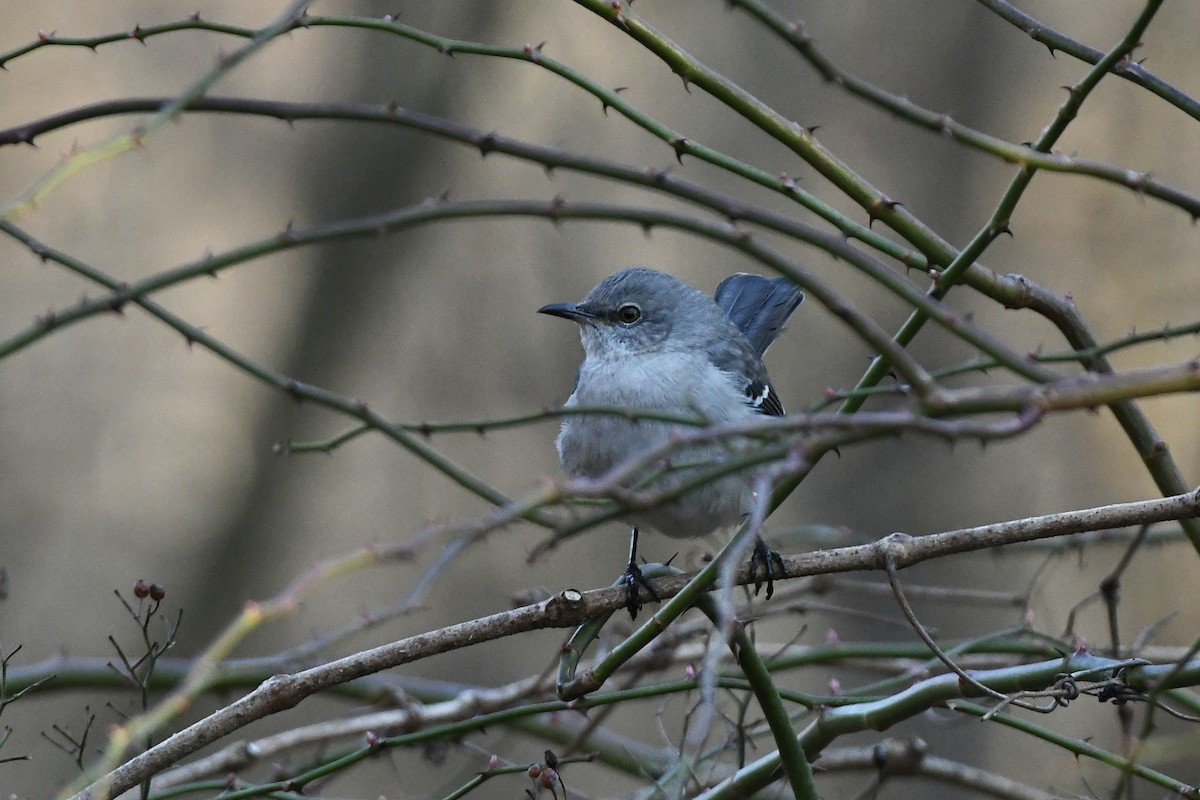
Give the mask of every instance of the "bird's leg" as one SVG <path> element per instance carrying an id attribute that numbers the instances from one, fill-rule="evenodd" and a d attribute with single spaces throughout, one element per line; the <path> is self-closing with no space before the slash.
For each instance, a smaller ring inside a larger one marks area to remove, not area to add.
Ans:
<path id="1" fill-rule="evenodd" d="M 639 598 L 639 588 L 645 588 L 655 601 L 661 600 L 638 566 L 636 561 L 639 532 L 638 528 L 634 527 L 631 534 L 629 560 L 623 577 L 626 588 L 626 607 L 632 619 L 636 619 L 636 616 L 642 605 Z"/>
<path id="2" fill-rule="evenodd" d="M 778 568 L 778 578 L 783 579 L 788 577 L 782 556 L 777 552 L 769 548 L 761 537 L 757 537 L 750 560 L 750 577 L 755 580 L 755 596 L 759 593 L 763 581 L 758 578 L 760 568 L 765 573 L 766 593 L 766 599 L 770 600 L 774 591 L 773 580 L 775 576 L 775 569 Z"/>

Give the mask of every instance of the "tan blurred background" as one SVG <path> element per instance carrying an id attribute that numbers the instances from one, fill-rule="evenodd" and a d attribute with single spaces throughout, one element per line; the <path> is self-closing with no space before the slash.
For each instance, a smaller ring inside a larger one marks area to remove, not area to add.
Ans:
<path id="1" fill-rule="evenodd" d="M 0 564 L 8 575 L 8 598 L 0 603 L 0 643 L 24 664 L 55 655 L 112 655 L 106 636 L 134 633 L 112 593 L 141 577 L 167 586 L 169 607 L 186 609 L 177 653 L 194 654 L 249 599 L 269 597 L 312 561 L 370 542 L 405 540 L 429 522 L 482 513 L 484 505 L 382 437 L 366 436 L 329 455 L 275 457 L 273 443 L 327 437 L 349 428 L 347 421 L 267 389 L 135 309 L 62 330 L 0 363 Z M 454 421 L 533 411 L 565 399 L 580 352 L 571 326 L 533 313 L 544 302 L 579 298 L 602 277 L 627 264 L 656 265 L 709 291 L 729 271 L 762 269 L 729 250 L 681 234 L 623 226 L 510 219 L 426 226 L 394 236 L 293 250 L 161 293 L 162 304 L 248 356 L 299 379 L 360 399 L 396 421 Z M 128 281 L 280 231 L 395 208 L 447 190 L 454 199 L 555 196 L 664 205 L 662 197 L 470 150 L 395 127 L 193 114 L 155 133 L 141 148 L 78 174 L 18 223 L 46 242 Z M 812 524 L 845 527 L 847 542 L 900 530 L 916 533 L 1154 496 L 1154 487 L 1108 413 L 1050 420 L 1025 438 L 984 450 L 912 441 L 851 449 L 823 461 L 772 523 L 773 530 Z M 388 35 L 328 28 L 298 31 L 271 45 L 221 81 L 212 94 L 309 101 L 388 101 L 512 136 L 644 166 L 664 167 L 814 222 L 809 215 L 691 161 L 675 166 L 671 150 L 577 89 L 528 64 L 438 52 Z M 804 22 L 819 46 L 845 68 L 967 124 L 1020 143 L 1035 138 L 1086 66 L 1042 47 L 970 2 L 780 2 L 776 6 Z M 985 222 L 1013 170 L 992 159 L 908 126 L 825 85 L 785 47 L 722 3 L 642 0 L 634 7 L 695 54 L 817 134 L 838 155 L 957 245 Z M 1014 237 L 998 240 L 983 261 L 1073 296 L 1100 339 L 1197 318 L 1197 229 L 1180 210 L 1080 177 L 1039 175 L 1013 218 Z M 785 172 L 861 221 L 866 217 L 783 149 L 680 80 L 609 26 L 567 1 L 513 3 L 313 3 L 312 13 L 400 13 L 400 20 L 442 35 L 509 45 L 538 44 L 692 138 L 775 172 Z M 48 48 L 13 61 L 0 77 L 0 128 L 104 99 L 178 93 L 241 41 L 199 31 L 99 49 Z M 452 566 L 429 595 L 426 609 L 362 638 L 360 646 L 504 608 L 523 587 L 605 586 L 622 567 L 625 531 L 619 525 L 573 541 L 532 567 L 524 559 L 542 533 L 525 525 L 495 534 Z M 1195 120 L 1130 84 L 1107 78 L 1059 148 L 1142 171 L 1200 193 L 1200 141 Z M 180 19 L 197 9 L 209 20 L 260 26 L 282 2 L 6 2 L 0 50 L 26 44 L 40 30 L 87 36 Z M 1034 581 L 1043 552 L 961 560 L 920 571 L 912 580 L 1013 589 L 1034 585 L 1036 625 L 1059 634 L 1071 604 L 1092 592 L 1120 549 L 1055 559 Z M 809 301 L 770 354 L 772 377 L 793 410 L 815 403 L 826 387 L 852 386 L 870 355 L 828 312 Z M 1154 548 L 1133 564 L 1121 613 L 1127 637 L 1175 612 L 1153 638 L 1157 644 L 1189 644 L 1199 621 L 1197 556 L 1179 544 Z M 241 651 L 268 654 L 403 597 L 435 551 L 426 549 L 419 563 L 384 567 L 328 586 L 288 621 L 271 626 Z M 3 796 L 41 797 L 73 775 L 73 765 L 37 735 L 53 723 L 80 728 L 85 694 L 15 704 L 0 720 L 16 730 L 3 755 L 33 754 L 33 761 L 0 766 Z M 558 474 L 551 423 L 498 434 L 436 437 L 435 445 L 509 494 Z M 98 290 L 0 236 L 0 338 Z M 1194 96 L 1200 93 L 1200 5 L 1167 3 L 1138 53 L 1149 69 Z M 542 669 L 560 638 L 553 633 L 414 665 L 410 672 L 491 685 Z M 130 116 L 76 125 L 0 152 L 0 201 L 8 202 L 67 153 L 136 124 Z M 1025 2 L 1025 10 L 1092 46 L 1108 49 L 1136 15 L 1135 3 Z M 1200 474 L 1196 397 L 1145 403 L 1190 483 Z M 1002 312 L 961 292 L 954 300 L 1018 348 L 1062 349 L 1050 326 L 1026 312 Z M 905 311 L 821 252 L 791 250 L 893 330 Z M 1021 752 L 983 759 L 984 725 L 941 719 L 919 723 L 954 739 L 943 752 L 1012 773 Z M 1015 611 L 948 610 L 922 607 L 946 635 L 972 635 L 1017 622 Z M 912 638 L 902 628 L 880 630 L 834 616 L 809 616 L 803 643 L 818 643 L 831 626 L 844 638 Z M 1066 729 L 1113 746 L 1111 712 L 1072 708 Z M 1196 356 L 1195 338 L 1120 354 L 1121 367 Z M 1062 756 L 1052 772 L 1023 779 L 1076 792 L 1093 773 Z M 384 768 L 343 790 L 424 797 L 424 777 L 398 791 Z M 935 367 L 964 356 L 933 334 L 916 351 Z M 1106 644 L 1102 615 L 1084 615 L 1081 633 Z M 678 544 L 650 537 L 644 554 L 666 558 Z M 837 601 L 894 614 L 887 601 Z"/>

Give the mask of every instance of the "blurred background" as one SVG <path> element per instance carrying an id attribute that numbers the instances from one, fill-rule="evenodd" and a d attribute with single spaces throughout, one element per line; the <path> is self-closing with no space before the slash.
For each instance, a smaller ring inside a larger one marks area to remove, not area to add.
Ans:
<path id="1" fill-rule="evenodd" d="M 430 523 L 482 514 L 486 506 L 383 437 L 367 435 L 326 455 L 275 456 L 273 444 L 333 437 L 352 424 L 258 383 L 134 308 L 58 331 L 0 363 L 0 564 L 7 576 L 7 598 L 0 602 L 0 644 L 23 664 L 59 655 L 112 657 L 108 635 L 124 640 L 137 633 L 115 596 L 141 577 L 167 587 L 167 608 L 185 610 L 176 654 L 195 654 L 250 600 L 271 596 L 312 562 L 368 543 L 405 541 Z M 622 225 L 506 219 L 434 224 L 379 238 L 337 242 L 280 253 L 156 295 L 161 304 L 240 352 L 290 376 L 359 399 L 394 421 L 435 422 L 499 417 L 553 407 L 568 396 L 580 351 L 573 326 L 533 313 L 545 302 L 579 299 L 601 278 L 628 264 L 657 266 L 709 291 L 729 272 L 764 270 L 735 252 L 681 233 Z M 79 173 L 17 223 L 39 238 L 127 282 L 281 231 L 395 209 L 430 196 L 594 200 L 674 207 L 670 200 L 611 182 L 541 168 L 390 126 L 188 113 L 131 152 Z M 1108 412 L 1050 419 L 1027 436 L 985 449 L 913 440 L 852 448 L 822 462 L 768 525 L 794 550 L 869 540 L 896 530 L 917 534 L 1157 495 L 1152 481 Z M 439 52 L 383 33 L 326 28 L 297 31 L 261 50 L 209 93 L 295 101 L 390 102 L 524 140 L 674 172 L 824 227 L 809 213 L 685 158 L 565 81 L 527 63 Z M 752 20 L 718 2 L 639 1 L 635 9 L 691 52 L 816 134 L 835 154 L 958 246 L 988 220 L 1013 167 L 908 125 L 833 88 Z M 774 6 L 805 24 L 816 45 L 847 70 L 968 125 L 1018 143 L 1036 138 L 1087 66 L 1038 44 L 973 2 L 808 3 L 780 0 Z M 1072 296 L 1100 340 L 1197 318 L 1197 229 L 1184 212 L 1095 179 L 1041 174 L 983 263 Z M 694 140 L 781 173 L 863 222 L 866 215 L 782 147 L 675 75 L 609 25 L 568 1 L 311 4 L 311 13 L 384 14 L 442 36 L 544 49 Z M 178 94 L 242 41 L 194 30 L 97 49 L 49 47 L 12 61 L 0 76 L 0 128 L 102 100 Z M 339 653 L 503 609 L 522 589 L 606 586 L 623 567 L 626 530 L 617 524 L 573 540 L 531 565 L 525 558 L 545 532 L 522 524 L 494 534 L 459 558 L 430 590 L 424 608 L 341 646 Z M 1058 148 L 1140 171 L 1200 193 L 1200 142 L 1193 119 L 1134 85 L 1107 77 Z M 950 560 L 914 571 L 910 581 L 1030 591 L 1036 627 L 1061 634 L 1072 605 L 1092 593 L 1122 553 L 1120 547 L 1052 555 L 1041 549 Z M 46 32 L 89 37 L 187 17 L 258 27 L 280 12 L 282 2 L 7 2 L 0 49 L 11 50 Z M 852 387 L 872 355 L 837 319 L 811 300 L 803 305 L 767 359 L 775 383 L 792 411 L 818 403 L 827 387 Z M 1140 555 L 1127 575 L 1121 617 L 1128 638 L 1157 623 L 1153 644 L 1190 644 L 1200 621 L 1198 560 L 1187 545 L 1166 542 Z M 434 543 L 411 564 L 389 564 L 327 586 L 294 616 L 257 634 L 238 654 L 273 653 L 404 597 L 437 550 Z M 79 730 L 88 694 L 17 702 L 0 721 L 15 729 L 4 755 L 31 754 L 32 761 L 0 765 L 0 790 L 18 797 L 45 797 L 77 769 L 39 735 L 55 724 Z M 559 475 L 552 422 L 487 434 L 437 436 L 432 442 L 449 457 L 510 495 Z M 0 339 L 99 290 L 0 235 Z M 950 716 L 910 724 L 947 753 L 1000 769 L 1020 762 L 1026 782 L 1078 793 L 1095 774 L 1068 757 L 1022 759 L 1018 739 Z M 548 632 L 414 664 L 410 673 L 490 686 L 541 670 L 553 657 L 562 633 Z M 1200 5 L 1167 3 L 1136 54 L 1151 71 L 1193 96 L 1200 94 Z M 74 149 L 134 127 L 136 115 L 77 124 L 0 151 L 0 198 L 7 203 Z M 1021 5 L 1040 20 L 1102 51 L 1117 42 L 1138 12 L 1132 3 L 1058 0 Z M 1188 395 L 1143 404 L 1192 485 L 1200 474 L 1199 401 Z M 1064 349 L 1051 326 L 1029 312 L 1003 311 L 963 290 L 952 303 L 1019 349 Z M 822 252 L 788 249 L 892 331 L 908 310 Z M 913 639 L 906 628 L 814 611 L 772 632 L 779 639 L 819 644 L 831 628 L 843 639 Z M 943 636 L 975 635 L 1020 622 L 1018 610 L 918 607 Z M 1075 707 L 1055 718 L 1069 733 L 1115 747 L 1111 710 Z M 415 777 L 399 791 L 386 765 L 345 791 L 426 797 L 444 778 Z M 1197 355 L 1195 338 L 1117 353 L 1120 368 L 1166 363 Z M 967 352 L 930 329 L 915 350 L 930 367 L 959 362 Z M 897 617 L 890 598 L 848 594 L 831 602 Z M 1105 645 L 1108 628 L 1097 606 L 1075 624 L 1082 636 Z M 131 706 L 121 697 L 97 713 L 96 739 Z M 648 536 L 642 554 L 665 559 L 681 544 Z M 717 540 L 683 544 L 687 565 L 721 545 Z M 806 688 L 822 692 L 830 676 L 822 672 Z M 624 788 L 591 785 L 595 797 Z M 515 745 L 504 757 L 529 761 Z"/>

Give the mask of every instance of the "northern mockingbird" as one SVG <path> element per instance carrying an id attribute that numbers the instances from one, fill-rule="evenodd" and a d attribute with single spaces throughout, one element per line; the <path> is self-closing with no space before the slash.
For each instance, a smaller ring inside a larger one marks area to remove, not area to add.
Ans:
<path id="1" fill-rule="evenodd" d="M 577 322 L 585 355 L 566 407 L 619 407 L 643 412 L 698 416 L 713 424 L 736 422 L 760 415 L 783 416 L 783 406 L 771 385 L 761 357 L 804 296 L 790 280 L 739 273 L 722 280 L 713 298 L 665 273 L 645 268 L 628 268 L 604 279 L 581 302 L 547 304 L 537 311 Z M 639 609 L 638 585 L 644 586 L 656 597 L 636 565 L 638 526 L 647 526 L 673 537 L 699 537 L 743 519 L 750 512 L 753 472 L 739 472 L 710 482 L 675 499 L 622 515 L 633 527 L 626 579 L 631 616 Z M 657 421 L 585 414 L 565 416 L 556 444 L 563 468 L 573 477 L 599 478 L 640 453 L 660 445 L 689 426 Z M 731 455 L 720 443 L 676 450 L 666 471 L 647 486 L 632 478 L 639 489 L 669 490 Z M 751 569 L 765 568 L 768 599 L 773 591 L 773 563 L 783 572 L 782 559 L 760 540 L 756 541 Z"/>

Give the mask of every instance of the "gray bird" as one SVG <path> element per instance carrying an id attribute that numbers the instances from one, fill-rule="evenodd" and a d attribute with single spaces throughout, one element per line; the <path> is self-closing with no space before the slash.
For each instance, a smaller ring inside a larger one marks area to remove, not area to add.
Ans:
<path id="1" fill-rule="evenodd" d="M 566 407 L 606 406 L 677 415 L 697 415 L 714 424 L 735 422 L 759 415 L 783 416 L 783 407 L 771 384 L 761 357 L 801 301 L 804 294 L 789 280 L 739 273 L 722 280 L 713 298 L 665 273 L 647 268 L 627 268 L 604 279 L 581 302 L 548 304 L 537 310 L 578 323 L 585 356 Z M 633 526 L 626 579 L 631 617 L 637 613 L 639 584 L 657 599 L 635 562 L 639 526 L 647 526 L 673 537 L 697 537 L 736 523 L 750 512 L 752 474 L 736 473 L 648 509 L 632 511 L 622 517 Z M 566 415 L 556 444 L 563 468 L 572 477 L 598 478 L 642 452 L 665 443 L 674 434 L 695 428 L 662 422 L 598 415 Z M 716 444 L 692 447 L 672 454 L 670 470 L 648 488 L 666 490 L 730 454 L 726 448 Z M 759 539 L 750 564 L 765 569 L 768 599 L 773 591 L 773 564 L 783 576 L 783 560 Z"/>

